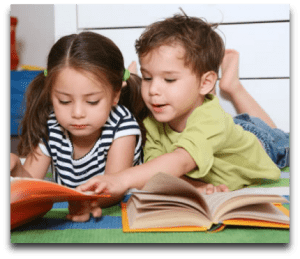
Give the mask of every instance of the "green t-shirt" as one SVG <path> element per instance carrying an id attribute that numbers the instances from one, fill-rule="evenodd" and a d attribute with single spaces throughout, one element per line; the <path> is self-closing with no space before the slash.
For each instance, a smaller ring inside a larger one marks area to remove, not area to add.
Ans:
<path id="1" fill-rule="evenodd" d="M 185 129 L 180 133 L 174 131 L 165 123 L 158 123 L 151 115 L 144 120 L 144 124 L 147 130 L 147 140 L 144 148 L 145 162 L 150 160 L 163 154 L 172 152 L 178 147 L 184 148 L 192 157 L 197 164 L 197 168 L 187 174 L 190 178 L 198 179 L 214 185 L 225 184 L 231 190 L 235 190 L 255 183 L 260 179 L 266 179 L 277 180 L 280 176 L 280 171 L 267 154 L 254 134 L 244 130 L 241 126 L 235 124 L 232 117 L 223 110 L 220 105 L 217 97 L 208 94 L 203 104 L 195 109 L 188 119 Z"/>

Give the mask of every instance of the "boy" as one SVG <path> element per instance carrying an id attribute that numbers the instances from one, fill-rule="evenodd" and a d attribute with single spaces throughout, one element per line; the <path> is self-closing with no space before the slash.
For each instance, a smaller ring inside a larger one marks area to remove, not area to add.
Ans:
<path id="1" fill-rule="evenodd" d="M 136 47 L 141 66 L 142 80 L 142 94 L 144 101 L 151 113 L 144 121 L 147 132 L 147 138 L 144 150 L 145 156 L 145 163 L 139 166 L 133 167 L 112 176 L 97 176 L 78 188 L 81 191 L 93 190 L 98 193 L 103 192 L 108 192 L 114 195 L 124 193 L 130 188 L 141 188 L 155 173 L 162 172 L 183 178 L 194 185 L 201 191 L 207 192 L 235 190 L 254 183 L 259 179 L 265 178 L 275 180 L 279 178 L 280 171 L 264 149 L 266 143 L 261 143 L 254 134 L 235 124 L 231 116 L 220 107 L 217 97 L 209 93 L 213 91 L 217 78 L 218 71 L 224 56 L 224 43 L 218 34 L 214 31 L 212 26 L 197 18 L 175 15 L 174 17 L 155 23 L 148 27 L 137 42 Z M 237 66 L 234 71 L 229 70 L 222 76 L 227 79 L 237 71 Z"/>

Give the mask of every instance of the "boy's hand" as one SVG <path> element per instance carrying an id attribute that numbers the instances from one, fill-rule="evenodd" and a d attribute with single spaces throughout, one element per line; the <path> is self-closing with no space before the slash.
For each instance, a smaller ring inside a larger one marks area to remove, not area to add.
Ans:
<path id="1" fill-rule="evenodd" d="M 215 186 L 211 184 L 206 184 L 201 187 L 197 188 L 200 193 L 211 194 L 217 192 L 229 192 L 229 190 L 227 186 L 223 184 L 216 186 Z"/>
<path id="2" fill-rule="evenodd" d="M 192 185 L 201 193 L 207 194 L 211 194 L 215 192 L 229 192 L 229 190 L 227 186 L 223 184 L 216 186 L 197 180 L 195 180 L 186 176 L 183 176 L 180 178 L 186 181 Z"/>
<path id="3" fill-rule="evenodd" d="M 104 175 L 96 176 L 92 178 L 84 184 L 81 185 L 76 188 L 77 191 L 84 192 L 91 191 L 95 193 L 96 194 L 107 193 L 112 195 L 110 196 L 119 196 L 124 194 L 124 193 L 130 188 L 126 187 L 125 181 L 123 181 L 119 174 L 106 174 L 108 175 Z"/>

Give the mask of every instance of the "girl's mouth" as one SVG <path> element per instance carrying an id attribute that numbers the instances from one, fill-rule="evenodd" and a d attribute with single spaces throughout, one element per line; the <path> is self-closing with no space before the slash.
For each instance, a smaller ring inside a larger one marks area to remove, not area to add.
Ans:
<path id="1" fill-rule="evenodd" d="M 87 127 L 87 125 L 72 125 L 72 127 L 74 127 L 76 129 L 83 129 Z"/>

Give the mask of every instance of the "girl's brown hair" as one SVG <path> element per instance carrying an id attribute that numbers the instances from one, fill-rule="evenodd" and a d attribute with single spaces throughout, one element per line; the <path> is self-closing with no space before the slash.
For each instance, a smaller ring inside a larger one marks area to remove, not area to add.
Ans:
<path id="1" fill-rule="evenodd" d="M 131 74 L 126 86 L 122 88 L 122 84 L 124 69 L 124 60 L 121 52 L 117 46 L 109 39 L 99 34 L 90 32 L 83 32 L 79 34 L 74 34 L 63 37 L 56 42 L 48 55 L 47 72 L 46 78 L 43 71 L 30 83 L 26 92 L 26 108 L 24 116 L 19 128 L 20 134 L 20 142 L 18 146 L 18 152 L 20 156 L 25 156 L 33 152 L 42 138 L 48 140 L 47 122 L 49 114 L 53 109 L 51 98 L 51 88 L 55 81 L 60 71 L 65 67 L 69 67 L 78 71 L 92 73 L 104 86 L 111 86 L 113 91 L 117 92 L 121 90 L 121 94 L 119 104 L 126 106 L 132 112 L 139 124 L 144 136 L 145 132 L 142 122 L 147 114 L 147 110 L 142 100 L 140 90 L 141 84 L 141 80 L 136 74 Z"/>
<path id="2" fill-rule="evenodd" d="M 219 68 L 223 59 L 225 48 L 223 40 L 214 30 L 217 26 L 206 22 L 199 18 L 193 17 L 189 17 L 186 15 L 174 15 L 173 17 L 165 19 L 166 20 L 156 22 L 147 27 L 145 31 L 136 42 L 136 50 L 139 57 L 140 58 L 150 52 L 150 51 L 163 45 L 169 45 L 180 44 L 185 50 L 185 65 L 190 67 L 195 74 L 200 77 L 206 72 L 211 71 L 218 73 Z"/>

